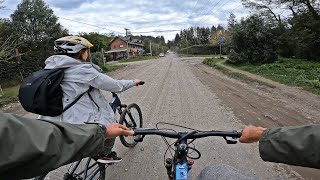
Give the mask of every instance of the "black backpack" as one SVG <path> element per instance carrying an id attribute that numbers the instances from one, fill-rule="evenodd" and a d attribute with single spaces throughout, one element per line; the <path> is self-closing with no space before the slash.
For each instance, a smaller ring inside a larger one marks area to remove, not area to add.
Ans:
<path id="1" fill-rule="evenodd" d="M 22 106 L 26 111 L 34 113 L 41 115 L 50 116 L 57 116 L 61 114 L 68 109 L 73 105 L 87 92 L 91 100 L 93 100 L 89 92 L 93 88 L 90 86 L 89 90 L 80 95 L 70 104 L 63 109 L 63 105 L 62 101 L 63 93 L 60 84 L 64 77 L 64 70 L 67 68 L 61 68 L 59 69 L 43 69 L 35 72 L 30 75 L 26 78 L 25 78 L 20 87 L 19 92 L 19 100 Z"/>

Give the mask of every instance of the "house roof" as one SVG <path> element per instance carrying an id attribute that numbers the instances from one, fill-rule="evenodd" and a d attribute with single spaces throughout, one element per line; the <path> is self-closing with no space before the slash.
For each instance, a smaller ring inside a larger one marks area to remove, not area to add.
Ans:
<path id="1" fill-rule="evenodd" d="M 126 43 L 140 46 L 145 46 L 142 44 L 142 40 L 137 39 L 133 39 L 129 36 L 121 37 L 116 36 L 118 37 L 113 38 L 110 42 L 110 44 L 115 40 L 118 38 L 126 42 Z"/>

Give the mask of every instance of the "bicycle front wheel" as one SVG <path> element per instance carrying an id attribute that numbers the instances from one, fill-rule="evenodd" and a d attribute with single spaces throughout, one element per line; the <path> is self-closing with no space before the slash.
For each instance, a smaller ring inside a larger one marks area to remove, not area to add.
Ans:
<path id="1" fill-rule="evenodd" d="M 123 125 L 124 125 L 130 129 L 137 128 L 142 128 L 143 124 L 143 122 L 141 110 L 139 106 L 137 104 L 133 103 L 133 104 L 128 105 L 126 109 L 125 108 L 120 117 L 119 123 Z M 134 137 L 132 136 L 124 137 L 126 136 L 121 136 L 119 137 L 122 144 L 127 147 L 133 147 L 138 143 L 134 141 Z"/>

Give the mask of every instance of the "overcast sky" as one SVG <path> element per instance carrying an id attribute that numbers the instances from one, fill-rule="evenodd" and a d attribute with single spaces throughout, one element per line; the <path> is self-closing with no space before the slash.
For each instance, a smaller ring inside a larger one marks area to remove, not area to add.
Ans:
<path id="1" fill-rule="evenodd" d="M 250 12 L 241 5 L 241 0 L 121 0 L 123 1 L 115 0 L 44 0 L 54 11 L 55 15 L 59 17 L 59 21 L 64 27 L 68 29 L 70 34 L 77 34 L 80 32 L 91 32 L 108 33 L 113 32 L 116 34 L 124 35 L 125 31 L 124 28 L 129 28 L 133 35 L 153 35 L 151 36 L 163 35 L 166 40 L 171 40 L 179 30 L 195 26 L 202 26 L 209 27 L 220 24 L 226 27 L 230 12 L 233 12 L 236 16 L 239 19 L 248 15 Z M 0 18 L 9 18 L 21 0 L 6 0 L 2 5 L 6 6 L 6 10 L 0 10 Z"/>

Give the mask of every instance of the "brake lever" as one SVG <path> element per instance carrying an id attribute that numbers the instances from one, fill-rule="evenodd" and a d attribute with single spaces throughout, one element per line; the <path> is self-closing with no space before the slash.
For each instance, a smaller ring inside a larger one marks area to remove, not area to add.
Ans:
<path id="1" fill-rule="evenodd" d="M 231 140 L 227 139 L 224 135 L 223 137 L 225 140 L 227 144 L 237 144 L 237 141 L 233 140 Z"/>

